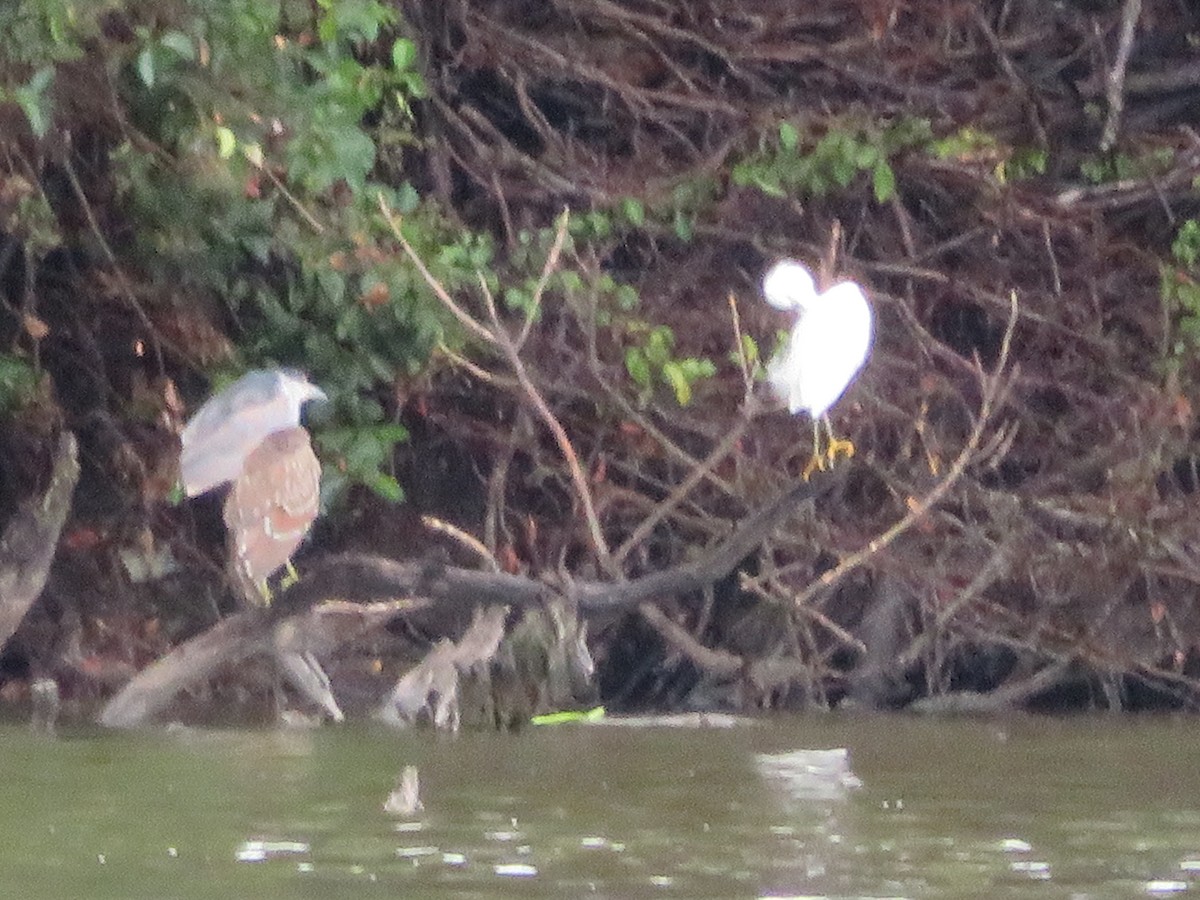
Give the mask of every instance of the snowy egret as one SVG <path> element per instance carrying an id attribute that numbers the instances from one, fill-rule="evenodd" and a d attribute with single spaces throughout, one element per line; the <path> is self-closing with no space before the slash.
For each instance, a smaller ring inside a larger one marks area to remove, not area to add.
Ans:
<path id="1" fill-rule="evenodd" d="M 191 497 L 232 481 L 222 509 L 227 529 L 231 572 L 243 596 L 270 598 L 265 582 L 281 567 L 290 566 L 290 557 L 300 545 L 318 514 L 321 469 L 306 431 L 300 424 L 302 405 L 309 400 L 324 399 L 326 394 L 299 374 L 277 369 L 252 371 L 207 400 L 182 432 L 182 477 L 186 493 Z"/>
<path id="2" fill-rule="evenodd" d="M 792 413 L 807 411 L 813 421 L 813 458 L 803 472 L 806 479 L 817 469 L 824 470 L 826 457 L 831 465 L 839 455 L 853 456 L 853 442 L 835 438 L 826 412 L 841 396 L 864 364 L 871 346 L 873 334 L 872 312 L 860 287 L 852 282 L 840 282 L 822 293 L 817 293 L 813 275 L 801 264 L 792 260 L 783 260 L 772 267 L 763 280 L 763 292 L 768 302 L 777 309 L 797 312 L 797 318 L 786 347 L 768 366 L 768 380 Z M 820 453 L 818 424 L 822 420 L 830 443 L 824 456 Z"/>

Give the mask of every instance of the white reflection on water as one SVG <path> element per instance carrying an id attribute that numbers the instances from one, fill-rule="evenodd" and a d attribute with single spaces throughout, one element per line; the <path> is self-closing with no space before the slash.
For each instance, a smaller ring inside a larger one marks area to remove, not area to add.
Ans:
<path id="1" fill-rule="evenodd" d="M 849 792 L 862 787 L 864 783 L 851 771 L 848 751 L 845 747 L 821 750 L 801 749 L 775 754 L 757 754 L 756 763 L 764 777 L 783 786 L 794 800 L 819 800 L 826 801 L 844 799 Z"/>
<path id="2" fill-rule="evenodd" d="M 255 839 L 243 842 L 236 851 L 236 859 L 240 862 L 261 862 L 271 859 L 299 855 L 306 855 L 310 853 L 311 847 L 307 842 L 282 840 L 272 841 Z"/>

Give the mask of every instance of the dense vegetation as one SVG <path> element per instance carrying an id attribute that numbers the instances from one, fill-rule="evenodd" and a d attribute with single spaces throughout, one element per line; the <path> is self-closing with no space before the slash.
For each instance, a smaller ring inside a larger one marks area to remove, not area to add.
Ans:
<path id="1" fill-rule="evenodd" d="M 0 660 L 13 697 L 33 672 L 52 672 L 90 698 L 209 623 L 227 602 L 215 505 L 179 505 L 173 489 L 180 422 L 216 382 L 255 364 L 298 365 L 334 395 L 333 412 L 316 424 L 330 506 L 306 559 L 350 548 L 409 558 L 444 552 L 469 563 L 467 534 L 503 570 L 539 578 L 629 579 L 698 557 L 800 473 L 808 447 L 807 428 L 768 403 L 760 372 L 786 322 L 758 300 L 758 278 L 773 259 L 790 254 L 867 287 L 880 325 L 865 374 L 834 413 L 859 450 L 822 492 L 715 584 L 592 624 L 603 696 L 619 705 L 760 707 L 857 702 L 891 707 L 972 690 L 1004 705 L 1194 706 L 1200 698 L 1200 535 L 1195 534 L 1197 349 L 1200 344 L 1197 88 L 1189 79 L 1200 18 L 1178 3 L 910 3 L 828 0 L 819 4 L 336 0 L 17 0 L 0 13 L 0 524 L 44 488 L 60 430 L 79 437 L 82 477 L 47 588 Z"/>

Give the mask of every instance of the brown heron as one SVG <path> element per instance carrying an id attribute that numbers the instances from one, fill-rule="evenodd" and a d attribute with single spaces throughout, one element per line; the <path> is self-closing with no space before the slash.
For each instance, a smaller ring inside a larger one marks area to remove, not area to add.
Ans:
<path id="1" fill-rule="evenodd" d="M 273 369 L 251 371 L 214 395 L 202 405 L 183 430 L 181 468 L 184 490 L 190 497 L 232 482 L 224 503 L 224 518 L 228 531 L 229 565 L 235 584 L 244 598 L 267 597 L 266 582 L 278 569 L 288 564 L 319 512 L 320 465 L 312 449 L 307 431 L 300 425 L 301 407 L 309 400 L 326 398 L 324 393 L 298 373 Z"/>
<path id="2" fill-rule="evenodd" d="M 247 601 L 270 600 L 267 580 L 289 561 L 318 515 L 321 468 L 306 431 L 300 424 L 302 406 L 309 400 L 326 398 L 324 393 L 298 373 L 275 369 L 252 371 L 208 399 L 187 424 L 182 433 L 181 475 L 187 496 L 195 496 L 231 482 L 223 507 L 229 553 L 229 570 L 238 593 Z M 291 645 L 295 642 L 286 630 L 277 634 L 272 650 L 291 682 L 338 721 L 343 717 L 324 671 L 309 651 Z"/>
<path id="3" fill-rule="evenodd" d="M 223 509 L 230 557 L 230 569 L 244 596 L 253 597 L 280 568 L 287 565 L 318 515 L 321 466 L 312 448 L 307 431 L 302 426 L 270 434 L 248 455 L 225 500 Z"/>

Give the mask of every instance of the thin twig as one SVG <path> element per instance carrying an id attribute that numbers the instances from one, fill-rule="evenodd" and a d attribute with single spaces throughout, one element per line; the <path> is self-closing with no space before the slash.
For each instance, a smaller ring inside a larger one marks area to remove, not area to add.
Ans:
<path id="1" fill-rule="evenodd" d="M 1124 107 L 1124 89 L 1126 69 L 1132 48 L 1137 22 L 1140 16 L 1142 0 L 1125 0 L 1122 10 L 1121 27 L 1116 57 L 1106 79 L 1106 95 L 1108 110 L 1101 137 L 1099 148 L 1101 152 L 1107 152 L 1115 144 L 1121 115 Z"/>
<path id="2" fill-rule="evenodd" d="M 745 351 L 745 340 L 741 326 L 739 312 L 735 295 L 731 291 L 728 298 L 735 343 L 735 350 L 742 373 L 744 388 L 744 397 L 748 399 L 752 392 L 754 383 L 752 367 Z"/>
<path id="3" fill-rule="evenodd" d="M 438 280 L 432 275 L 403 235 L 399 222 L 389 208 L 382 193 L 378 197 L 381 211 L 390 229 L 406 254 L 416 267 L 426 283 L 442 303 L 467 330 L 487 343 L 494 345 L 498 343 L 497 338 L 486 328 L 458 305 L 450 296 Z"/>
<path id="4" fill-rule="evenodd" d="M 402 234 L 399 223 L 380 193 L 379 202 L 381 212 L 397 240 L 435 295 L 467 330 L 491 345 L 498 347 L 505 356 L 525 395 L 555 439 L 582 507 L 593 549 L 604 570 L 613 577 L 619 577 L 619 569 L 612 557 L 601 527 L 589 486 L 578 457 L 563 426 L 554 415 L 529 375 L 516 343 L 500 321 L 496 303 L 483 275 L 479 273 L 480 287 L 491 324 L 490 328 L 481 323 L 459 306 L 430 272 Z M 536 309 L 554 264 L 558 259 L 567 229 L 567 214 L 565 209 L 559 220 L 557 233 L 532 302 L 532 309 Z"/>
<path id="5" fill-rule="evenodd" d="M 943 607 L 937 609 L 932 626 L 923 630 L 896 659 L 896 668 L 901 671 L 914 663 L 931 643 L 940 636 L 953 618 L 965 607 L 970 604 L 992 585 L 997 577 L 1010 562 L 1008 548 L 1002 545 L 996 548 L 992 556 L 966 586 L 949 602 Z"/>
<path id="6" fill-rule="evenodd" d="M 515 382 L 497 376 L 452 350 L 444 342 L 438 341 L 437 351 L 446 357 L 452 365 L 463 369 L 479 381 L 498 387 L 510 387 L 515 386 Z"/>
<path id="7" fill-rule="evenodd" d="M 613 554 L 613 558 L 619 565 L 631 551 L 642 543 L 662 520 L 683 502 L 709 471 L 734 450 L 741 439 L 747 427 L 757 414 L 759 404 L 753 393 L 747 400 L 737 423 L 722 439 L 706 458 L 695 466 L 684 481 L 671 491 L 670 495 L 655 507 L 638 525 L 627 539 Z"/>
<path id="8" fill-rule="evenodd" d="M 1039 147 L 1045 149 L 1050 146 L 1047 133 L 1040 119 L 1036 102 L 1025 80 L 1018 71 L 1005 50 L 1002 42 L 990 23 L 984 11 L 980 8 L 976 13 L 976 22 L 996 57 L 1001 68 L 1024 100 L 1027 108 L 1028 118 L 1037 138 Z"/>
<path id="9" fill-rule="evenodd" d="M 260 156 L 257 160 L 249 157 L 246 157 L 256 169 L 266 175 L 274 186 L 315 233 L 320 235 L 325 233 L 325 228 L 307 208 L 291 192 L 283 181 L 269 166 L 265 165 Z"/>
<path id="10" fill-rule="evenodd" d="M 70 154 L 65 154 L 62 164 L 75 195 L 84 213 L 93 236 L 102 249 L 127 300 L 150 337 L 159 373 L 163 373 L 165 368 L 161 345 L 164 339 L 143 306 L 137 298 L 122 269 L 116 255 L 104 234 L 91 204 L 88 200 L 80 180 L 70 159 Z M 173 344 L 169 345 L 181 358 L 188 359 L 189 355 Z"/>
<path id="11" fill-rule="evenodd" d="M 495 557 L 483 543 L 473 536 L 450 523 L 430 515 L 421 515 L 421 521 L 424 526 L 432 530 L 446 535 L 481 558 L 494 571 L 501 571 L 501 567 Z"/>
<path id="12" fill-rule="evenodd" d="M 556 232 L 554 240 L 548 253 L 531 301 L 527 310 L 524 325 L 514 343 L 518 350 L 523 347 L 528 337 L 537 312 L 541 307 L 542 297 L 550 277 L 557 267 L 559 258 L 565 241 L 569 219 L 569 210 L 565 206 L 556 224 Z"/>
<path id="13" fill-rule="evenodd" d="M 741 657 L 727 651 L 711 649 L 698 641 L 684 628 L 669 618 L 658 606 L 651 602 L 640 604 L 638 610 L 642 617 L 663 639 L 666 644 L 682 654 L 700 669 L 712 674 L 725 675 L 734 675 L 743 669 L 744 661 Z"/>
<path id="14" fill-rule="evenodd" d="M 863 641 L 855 637 L 815 607 L 808 606 L 799 608 L 800 613 L 805 617 L 815 622 L 834 636 L 844 646 L 863 654 L 867 653 L 867 646 Z M 770 586 L 775 592 L 769 591 L 767 587 L 748 577 L 743 574 L 741 586 L 769 603 L 778 604 L 780 595 L 786 595 L 786 589 L 774 578 L 770 580 Z"/>
<path id="15" fill-rule="evenodd" d="M 620 573 L 604 537 L 589 486 L 576 452 L 565 430 L 532 381 L 516 346 L 500 321 L 495 301 L 481 273 L 479 281 L 492 327 L 494 341 L 504 353 L 526 396 L 543 422 L 551 432 L 558 446 L 583 509 L 593 549 L 606 572 L 617 578 Z"/>

